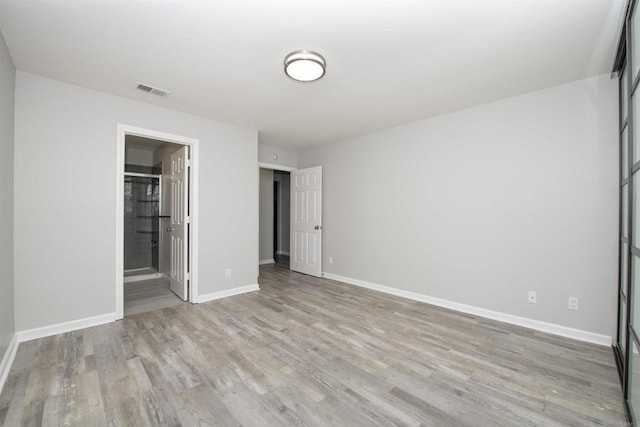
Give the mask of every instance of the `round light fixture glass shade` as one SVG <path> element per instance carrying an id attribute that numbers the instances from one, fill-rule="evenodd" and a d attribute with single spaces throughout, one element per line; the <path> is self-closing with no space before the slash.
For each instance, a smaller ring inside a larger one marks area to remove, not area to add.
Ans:
<path id="1" fill-rule="evenodd" d="M 309 82 L 317 80 L 324 76 L 326 69 L 326 63 L 324 58 L 319 54 L 315 52 L 306 50 L 300 50 L 289 53 L 285 58 L 284 63 L 284 70 L 288 77 L 294 80 L 304 82 Z"/>

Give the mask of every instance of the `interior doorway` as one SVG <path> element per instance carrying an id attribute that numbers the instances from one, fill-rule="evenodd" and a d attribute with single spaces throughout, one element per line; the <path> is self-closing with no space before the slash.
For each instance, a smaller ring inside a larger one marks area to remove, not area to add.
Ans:
<path id="1" fill-rule="evenodd" d="M 268 264 L 275 264 L 279 256 L 290 270 L 322 278 L 322 166 L 303 169 L 259 162 L 259 265 Z M 277 177 L 286 178 L 287 185 L 276 184 Z M 288 203 L 288 207 L 280 207 L 278 200 L 283 204 Z M 279 211 L 282 215 L 281 222 L 277 221 Z M 280 241 L 280 246 L 274 240 Z M 284 194 L 286 189 L 289 194 Z M 290 214 L 285 218 L 286 213 Z"/>
<path id="2" fill-rule="evenodd" d="M 118 162 L 116 262 L 116 313 L 118 318 L 133 314 L 169 307 L 188 301 L 194 302 L 197 294 L 197 166 L 198 140 L 120 125 L 118 129 Z"/>
<path id="3" fill-rule="evenodd" d="M 275 170 L 273 180 L 274 190 L 273 207 L 274 211 L 273 232 L 273 251 L 275 263 L 289 268 L 290 250 L 290 172 Z"/>
<path id="4" fill-rule="evenodd" d="M 261 167 L 259 173 L 259 264 L 277 264 L 289 268 L 290 224 L 290 171 Z"/>

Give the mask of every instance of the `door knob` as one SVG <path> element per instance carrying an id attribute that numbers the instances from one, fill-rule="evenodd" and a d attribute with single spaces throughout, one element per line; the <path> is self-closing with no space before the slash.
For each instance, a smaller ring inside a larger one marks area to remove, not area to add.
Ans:
<path id="1" fill-rule="evenodd" d="M 321 226 L 316 225 L 314 228 L 316 230 L 322 229 L 321 228 Z"/>
<path id="2" fill-rule="evenodd" d="M 168 232 L 172 232 L 173 230 L 173 228 L 171 227 L 167 227 L 166 230 Z"/>

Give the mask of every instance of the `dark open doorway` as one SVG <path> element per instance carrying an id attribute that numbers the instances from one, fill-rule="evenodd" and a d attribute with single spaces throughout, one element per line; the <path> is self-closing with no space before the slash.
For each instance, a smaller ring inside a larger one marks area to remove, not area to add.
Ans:
<path id="1" fill-rule="evenodd" d="M 276 263 L 289 266 L 290 226 L 290 173 L 285 171 L 274 171 L 273 180 L 273 249 L 274 259 Z"/>

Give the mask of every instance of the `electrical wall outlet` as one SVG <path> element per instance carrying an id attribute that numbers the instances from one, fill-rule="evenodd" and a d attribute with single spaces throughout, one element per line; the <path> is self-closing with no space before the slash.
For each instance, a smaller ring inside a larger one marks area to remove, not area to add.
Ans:
<path id="1" fill-rule="evenodd" d="M 579 309 L 579 301 L 578 297 L 569 297 L 568 302 L 568 309 L 578 311 Z"/>
<path id="2" fill-rule="evenodd" d="M 527 298 L 529 303 L 537 303 L 537 293 L 534 291 L 529 291 L 528 294 L 528 298 Z"/>
<path id="3" fill-rule="evenodd" d="M 331 256 L 328 257 L 328 262 L 329 264 L 333 264 L 333 257 Z"/>
<path id="4" fill-rule="evenodd" d="M 225 278 L 230 278 L 232 276 L 232 272 L 231 268 L 227 268 L 225 271 Z"/>

